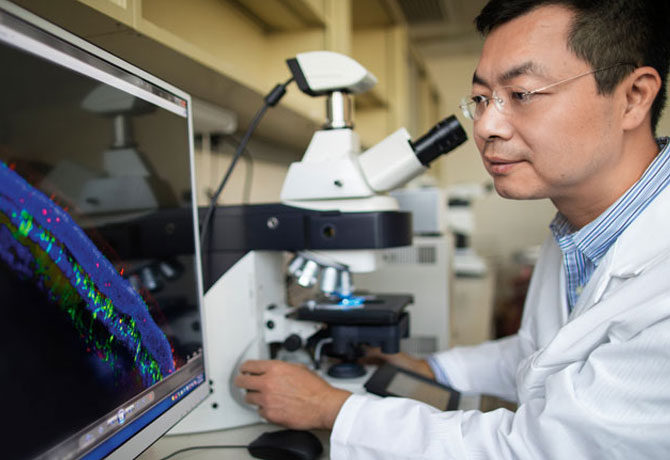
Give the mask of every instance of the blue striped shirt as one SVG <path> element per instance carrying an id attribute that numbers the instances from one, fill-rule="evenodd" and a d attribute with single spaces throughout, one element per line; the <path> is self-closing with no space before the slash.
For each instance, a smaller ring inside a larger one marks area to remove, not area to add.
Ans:
<path id="1" fill-rule="evenodd" d="M 603 213 L 596 219 L 577 231 L 571 225 L 564 216 L 558 213 L 550 225 L 551 230 L 562 252 L 566 279 L 567 298 L 569 311 L 573 309 L 580 295 L 602 258 L 619 236 L 670 182 L 670 147 L 669 138 L 662 138 L 657 141 L 661 151 L 636 183 Z"/>

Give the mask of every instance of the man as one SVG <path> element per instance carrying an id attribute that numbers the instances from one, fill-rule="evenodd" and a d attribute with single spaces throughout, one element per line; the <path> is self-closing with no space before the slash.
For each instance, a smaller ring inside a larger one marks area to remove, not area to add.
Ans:
<path id="1" fill-rule="evenodd" d="M 531 282 L 521 328 L 517 335 L 473 347 L 458 348 L 434 355 L 428 363 L 400 355 L 392 358 L 463 391 L 498 395 L 518 402 L 518 410 L 440 412 L 420 403 L 400 398 L 376 399 L 336 390 L 303 368 L 281 362 L 246 362 L 236 383 L 249 390 L 246 397 L 269 420 L 297 428 L 332 428 L 331 455 L 336 459 L 361 458 L 670 458 L 670 188 L 670 149 L 667 138 L 654 140 L 654 131 L 665 100 L 665 82 L 670 56 L 662 2 L 637 0 L 491 0 L 477 19 L 477 27 L 487 37 L 473 79 L 472 95 L 463 102 L 464 112 L 473 119 L 475 141 L 499 195 L 514 199 L 550 198 L 558 211 Z"/>

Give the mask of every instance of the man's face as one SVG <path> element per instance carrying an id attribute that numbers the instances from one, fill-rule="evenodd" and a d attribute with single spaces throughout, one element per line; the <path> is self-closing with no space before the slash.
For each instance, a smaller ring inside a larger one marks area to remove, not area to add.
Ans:
<path id="1" fill-rule="evenodd" d="M 614 180 L 617 158 L 622 150 L 621 110 L 616 110 L 621 103 L 620 97 L 598 95 L 594 75 L 590 74 L 540 92 L 522 111 L 503 114 L 491 103 L 474 125 L 475 139 L 487 171 L 493 178 L 496 189 L 501 196 L 518 199 L 550 198 L 560 208 L 561 200 L 592 199 L 608 181 Z M 493 90 L 508 86 L 522 87 L 529 91 L 593 70 L 566 47 L 572 13 L 563 7 L 549 6 L 539 8 L 523 16 L 496 28 L 487 37 L 474 79 L 472 95 L 491 96 Z"/>

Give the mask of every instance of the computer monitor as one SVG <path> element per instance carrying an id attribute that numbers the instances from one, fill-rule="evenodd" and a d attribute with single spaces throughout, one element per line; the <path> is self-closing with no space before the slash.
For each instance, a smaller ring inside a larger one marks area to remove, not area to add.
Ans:
<path id="1" fill-rule="evenodd" d="M 204 370 L 200 316 L 202 289 L 195 213 L 191 105 L 189 95 L 4 0 L 0 0 L 0 230 L 0 343 L 0 392 L 4 412 L 2 457 L 7 458 L 131 458 L 139 454 L 207 395 L 208 391 Z"/>

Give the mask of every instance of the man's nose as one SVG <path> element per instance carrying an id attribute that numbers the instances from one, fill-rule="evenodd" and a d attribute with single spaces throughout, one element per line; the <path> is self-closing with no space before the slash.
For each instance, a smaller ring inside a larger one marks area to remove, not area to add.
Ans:
<path id="1" fill-rule="evenodd" d="M 507 115 L 500 112 L 492 99 L 491 102 L 487 105 L 474 123 L 473 127 L 474 135 L 485 141 L 496 139 L 509 139 L 513 134 L 514 128 Z"/>

